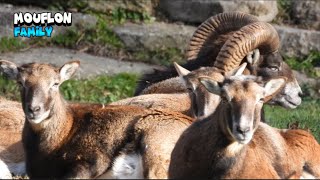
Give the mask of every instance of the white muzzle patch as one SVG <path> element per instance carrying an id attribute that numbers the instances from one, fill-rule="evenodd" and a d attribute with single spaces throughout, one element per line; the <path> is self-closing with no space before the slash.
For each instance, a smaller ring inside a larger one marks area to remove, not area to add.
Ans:
<path id="1" fill-rule="evenodd" d="M 28 121 L 32 124 L 38 124 L 42 122 L 43 120 L 47 119 L 50 113 L 50 111 L 45 111 L 47 112 L 42 113 L 42 115 L 34 119 L 28 119 Z"/>

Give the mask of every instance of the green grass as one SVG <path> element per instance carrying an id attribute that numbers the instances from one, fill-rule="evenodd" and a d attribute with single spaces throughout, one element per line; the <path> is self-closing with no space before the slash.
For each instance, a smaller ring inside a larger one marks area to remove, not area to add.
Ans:
<path id="1" fill-rule="evenodd" d="M 283 24 L 291 22 L 292 0 L 277 0 L 278 13 L 276 17 L 274 18 L 273 23 L 279 24 Z"/>
<path id="2" fill-rule="evenodd" d="M 133 96 L 133 95 L 138 77 L 137 75 L 122 73 L 111 77 L 109 76 L 98 76 L 93 79 L 77 80 L 70 80 L 64 83 L 60 88 L 64 96 L 67 100 L 85 102 L 92 102 L 107 103 Z"/>
<path id="3" fill-rule="evenodd" d="M 24 48 L 28 45 L 27 44 L 21 40 L 17 38 L 11 37 L 4 37 L 0 38 L 0 53 L 8 52 L 12 51 L 16 51 Z"/>
<path id="4" fill-rule="evenodd" d="M 117 49 L 123 48 L 123 43 L 109 27 L 108 23 L 106 22 L 104 18 L 99 16 L 97 22 L 96 26 L 90 26 L 88 27 L 84 25 L 79 25 L 76 27 L 71 27 L 67 29 L 65 33 L 56 35 L 51 38 L 35 38 L 30 40 L 28 45 L 48 46 L 53 45 L 68 48 L 77 48 L 78 45 L 89 46 L 99 45 L 102 46 L 108 46 Z"/>
<path id="5" fill-rule="evenodd" d="M 110 14 L 107 14 L 112 23 L 116 24 L 123 23 L 127 21 L 129 21 L 137 23 L 143 22 L 146 23 L 151 22 L 155 19 L 152 16 L 145 12 L 142 12 L 134 11 L 122 8 L 117 8 L 113 10 L 112 10 Z"/>
<path id="6" fill-rule="evenodd" d="M 88 79 L 76 80 L 72 79 L 63 83 L 60 88 L 62 93 L 66 99 L 71 101 L 86 102 L 92 102 L 107 103 L 115 101 L 129 97 L 133 95 L 138 77 L 138 75 L 134 74 L 121 73 L 114 76 L 98 76 L 94 78 Z M 0 95 L 10 99 L 16 100 L 20 100 L 20 94 L 18 85 L 13 81 L 3 77 L 0 77 Z"/>
<path id="7" fill-rule="evenodd" d="M 269 124 L 274 127 L 281 128 L 288 128 L 288 125 L 298 122 L 299 124 L 299 128 L 306 129 L 310 129 L 314 136 L 317 138 L 318 142 L 320 142 L 320 100 L 304 100 L 300 106 L 299 106 L 295 109 L 287 109 L 277 106 L 272 106 L 266 105 L 265 110 L 266 119 Z"/>

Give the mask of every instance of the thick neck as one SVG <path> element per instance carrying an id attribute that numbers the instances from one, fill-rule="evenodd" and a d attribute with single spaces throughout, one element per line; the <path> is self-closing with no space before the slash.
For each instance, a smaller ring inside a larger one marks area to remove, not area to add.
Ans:
<path id="1" fill-rule="evenodd" d="M 33 125 L 29 124 L 32 130 L 39 138 L 39 148 L 40 152 L 42 148 L 46 152 L 50 152 L 56 148 L 62 145 L 69 133 L 70 133 L 73 122 L 73 118 L 72 114 L 68 108 L 68 104 L 65 101 L 61 95 L 57 96 L 53 99 L 53 104 L 49 118 L 45 120 L 38 125 Z"/>
<path id="2" fill-rule="evenodd" d="M 234 168 L 236 168 L 243 163 L 242 157 L 245 155 L 245 151 L 243 151 L 244 146 L 233 140 L 230 133 L 227 129 L 228 122 L 232 117 L 228 105 L 221 102 L 218 106 L 216 110 L 212 115 L 208 117 L 209 119 L 211 128 L 208 130 L 211 130 L 207 136 L 210 136 L 208 144 L 212 144 L 213 145 L 208 152 L 211 157 L 210 162 L 211 166 L 210 177 L 221 178 L 228 176 L 232 172 Z"/>

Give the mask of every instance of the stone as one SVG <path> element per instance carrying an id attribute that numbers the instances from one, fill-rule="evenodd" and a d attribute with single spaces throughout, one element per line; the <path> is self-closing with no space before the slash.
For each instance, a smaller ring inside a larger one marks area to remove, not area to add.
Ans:
<path id="1" fill-rule="evenodd" d="M 108 13 L 118 8 L 126 9 L 131 11 L 143 13 L 152 14 L 154 6 L 152 1 L 148 0 L 93 0 L 95 1 L 89 0 L 88 2 L 87 0 L 88 6 L 91 10 L 107 13 Z"/>
<path id="2" fill-rule="evenodd" d="M 205 0 L 200 0 L 196 1 L 192 0 L 188 1 L 174 0 L 161 0 L 159 3 L 159 7 L 162 12 L 167 15 L 169 19 L 176 21 L 182 21 L 182 22 L 198 24 L 203 22 L 208 18 L 219 13 L 226 12 L 234 11 L 238 11 L 251 14 L 257 16 L 260 21 L 270 22 L 275 18 L 278 12 L 277 3 L 276 1 L 264 1 L 260 0 L 256 1 L 227 1 Z"/>
<path id="3" fill-rule="evenodd" d="M 177 48 L 183 51 L 187 48 L 190 39 L 192 35 L 197 28 L 193 26 L 161 23 L 157 23 L 147 24 L 141 24 L 125 23 L 125 24 L 113 27 L 113 30 L 122 41 L 129 50 L 141 50 L 145 49 L 149 50 L 153 50 L 165 47 L 166 48 Z M 290 56 L 294 56 L 303 57 L 308 54 L 312 51 L 320 51 L 320 32 L 318 31 L 307 30 L 294 28 L 275 25 L 273 25 L 279 34 L 280 39 L 281 43 L 280 51 L 286 55 Z"/>
<path id="4" fill-rule="evenodd" d="M 307 27 L 318 30 L 320 30 L 320 1 L 316 0 L 312 1 L 308 0 L 310 1 L 292 1 L 292 7 L 291 5 L 292 11 L 291 16 L 295 22 L 295 24 L 301 25 Z"/>
<path id="5" fill-rule="evenodd" d="M 113 30 L 122 41 L 129 50 L 144 50 L 142 49 L 150 50 L 154 50 L 164 48 L 177 48 L 184 51 L 189 43 L 191 37 L 196 28 L 192 26 L 180 25 L 155 22 L 150 24 L 141 24 L 126 23 L 122 25 L 116 26 L 112 28 Z"/>
<path id="6" fill-rule="evenodd" d="M 281 48 L 280 49 L 285 55 L 290 56 L 295 56 L 302 57 L 309 54 L 311 50 L 312 51 L 320 51 L 320 33 L 319 31 L 307 30 L 300 29 L 282 26 L 273 25 L 277 31 L 279 35 L 281 44 Z"/>
<path id="7" fill-rule="evenodd" d="M 96 56 L 74 50 L 67 49 L 63 48 L 55 48 L 50 47 L 46 48 L 36 48 L 21 52 L 12 52 L 4 53 L 0 54 L 0 59 L 6 59 L 14 62 L 18 64 L 22 64 L 34 62 L 45 63 L 52 63 L 60 66 L 69 61 L 73 59 L 80 60 L 81 62 L 80 68 L 75 75 L 75 78 L 88 78 L 93 77 L 99 75 L 114 75 L 120 73 L 133 73 L 137 74 L 150 73 L 155 69 L 161 68 L 160 66 L 152 65 L 140 62 L 124 61 L 103 57 Z"/>

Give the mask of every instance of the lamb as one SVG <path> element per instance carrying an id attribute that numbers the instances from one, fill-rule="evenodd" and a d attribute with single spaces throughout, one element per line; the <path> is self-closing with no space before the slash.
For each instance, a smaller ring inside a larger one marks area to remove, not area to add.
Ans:
<path id="1" fill-rule="evenodd" d="M 263 104 L 269 100 L 278 93 L 285 84 L 286 77 L 265 81 L 258 77 L 252 76 L 234 76 L 226 79 L 221 83 L 206 77 L 199 78 L 199 80 L 209 92 L 221 96 L 221 101 L 215 112 L 208 117 L 200 121 L 195 121 L 181 136 L 176 144 L 171 156 L 171 161 L 169 169 L 169 178 L 208 178 L 212 179 L 229 178 L 235 179 L 238 178 L 269 178 L 298 178 L 303 175 L 303 171 L 308 173 L 317 178 L 320 178 L 320 147 L 318 143 L 311 133 L 303 130 L 297 130 L 277 129 L 260 122 L 260 114 Z"/>
<path id="2" fill-rule="evenodd" d="M 30 178 L 50 177 L 55 178 L 95 178 L 108 173 L 114 178 L 129 177 L 148 178 L 166 178 L 170 161 L 170 156 L 176 142 L 184 130 L 194 121 L 189 117 L 179 113 L 169 111 L 153 109 L 145 109 L 133 106 L 94 106 L 90 108 L 69 105 L 63 98 L 59 91 L 59 85 L 70 78 L 79 66 L 80 61 L 71 61 L 58 68 L 48 64 L 31 63 L 18 66 L 11 62 L 3 60 L 0 63 L 0 70 L 7 76 L 17 81 L 21 87 L 21 93 L 22 105 L 25 117 L 22 140 L 26 158 L 26 171 Z M 135 164 L 130 162 L 142 162 Z"/>
<path id="3" fill-rule="evenodd" d="M 0 97 L 0 135 L 1 133 L 0 140 L 0 161 L 5 164 L 1 169 L 0 177 L 6 177 L 2 175 L 5 171 L 13 173 L 15 175 L 23 175 L 27 172 L 25 172 L 24 154 L 21 141 L 21 135 L 24 119 L 24 114 L 21 108 L 21 104 L 15 101 L 8 100 L 3 97 Z"/>
<path id="4" fill-rule="evenodd" d="M 279 39 L 277 33 L 271 25 L 259 25 L 260 23 L 255 16 L 250 15 L 238 12 L 228 12 L 213 16 L 200 25 L 191 38 L 186 57 L 188 61 L 182 66 L 188 70 L 192 71 L 201 67 L 213 66 L 225 71 L 229 71 L 240 64 L 246 61 L 249 63 L 247 73 L 260 76 L 267 78 L 274 78 L 285 75 L 288 79 L 285 88 L 273 100 L 268 102 L 270 104 L 279 104 L 284 107 L 289 108 L 296 108 L 301 102 L 300 96 L 302 93 L 301 89 L 292 71 L 282 58 L 278 51 L 279 45 Z M 135 95 L 155 93 L 169 93 L 186 92 L 185 88 L 178 78 L 173 78 L 178 75 L 173 65 L 164 71 L 160 70 L 152 74 L 147 74 L 142 77 L 136 89 Z M 253 43 L 255 40 L 265 36 L 265 41 L 248 51 L 248 46 L 246 46 L 249 42 Z M 235 51 L 239 57 L 234 60 Z M 262 55 L 260 56 L 258 51 L 254 49 L 259 49 Z M 254 52 L 253 57 L 251 57 L 252 52 Z M 166 80 L 166 82 L 160 82 Z M 247 50 L 244 52 L 240 51 Z"/>

